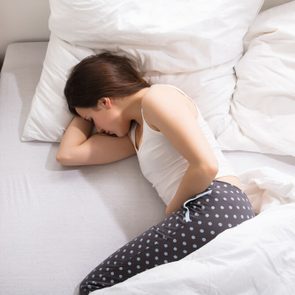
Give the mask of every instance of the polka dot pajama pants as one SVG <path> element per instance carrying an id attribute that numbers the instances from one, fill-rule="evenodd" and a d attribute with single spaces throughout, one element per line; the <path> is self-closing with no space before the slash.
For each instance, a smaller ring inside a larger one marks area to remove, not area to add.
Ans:
<path id="1" fill-rule="evenodd" d="M 101 288 L 108 287 L 123 281 L 141 272 L 159 265 L 179 260 L 196 250 L 200 248 L 226 229 L 231 228 L 255 216 L 246 194 L 236 187 L 225 182 L 214 180 L 208 188 L 202 193 L 193 197 L 184 203 L 181 209 L 173 213 L 158 224 L 152 227 L 131 241 L 114 253 L 99 265 L 84 279 L 80 285 L 80 295 L 84 295 Z"/>

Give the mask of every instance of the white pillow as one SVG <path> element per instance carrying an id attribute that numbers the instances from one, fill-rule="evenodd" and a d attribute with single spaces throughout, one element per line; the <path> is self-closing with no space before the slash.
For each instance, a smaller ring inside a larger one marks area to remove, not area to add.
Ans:
<path id="1" fill-rule="evenodd" d="M 32 103 L 30 112 L 25 125 L 22 137 L 22 141 L 30 141 L 34 140 L 54 142 L 59 141 L 66 127 L 69 123 L 72 117 L 68 109 L 63 93 L 64 88 L 69 70 L 83 58 L 94 53 L 91 49 L 71 45 L 51 34 L 41 75 Z"/>
<path id="2" fill-rule="evenodd" d="M 175 0 L 157 1 L 113 0 L 107 2 L 103 0 L 88 0 L 82 1 L 50 0 L 51 13 L 49 24 L 53 36 L 58 36 L 50 39 L 49 48 L 57 48 L 56 43 L 64 48 L 52 54 L 47 54 L 43 71 L 32 105 L 28 120 L 24 130 L 23 140 L 32 140 L 59 141 L 63 132 L 70 120 L 69 112 L 61 117 L 56 115 L 61 109 L 64 113 L 68 112 L 63 94 L 63 89 L 69 69 L 87 52 L 99 52 L 103 49 L 111 50 L 120 53 L 124 52 L 140 58 L 147 78 L 153 82 L 171 83 L 180 87 L 195 99 L 208 122 L 215 134 L 219 134 L 229 122 L 229 103 L 235 84 L 235 79 L 233 67 L 242 54 L 242 39 L 262 5 L 262 0 L 237 1 L 233 0 L 197 0 L 185 1 Z M 60 64 L 50 69 L 50 76 L 45 68 L 55 63 L 55 54 L 59 54 Z M 44 85 L 48 85 L 47 80 L 58 77 L 51 86 L 51 91 L 44 91 Z M 49 104 L 54 108 L 45 114 L 48 104 L 52 100 L 56 102 Z M 40 119 L 41 113 L 46 119 Z M 38 135 L 42 129 L 42 136 Z M 79 50 L 79 56 L 75 53 Z"/>
<path id="3" fill-rule="evenodd" d="M 224 149 L 234 150 L 238 149 L 264 153 L 295 156 L 295 138 L 294 134 L 295 116 L 295 0 L 283 5 L 267 10 L 259 15 L 247 34 L 245 38 L 246 53 L 237 65 L 236 70 L 238 80 L 231 107 L 231 112 L 234 119 L 230 125 L 218 139 Z"/>

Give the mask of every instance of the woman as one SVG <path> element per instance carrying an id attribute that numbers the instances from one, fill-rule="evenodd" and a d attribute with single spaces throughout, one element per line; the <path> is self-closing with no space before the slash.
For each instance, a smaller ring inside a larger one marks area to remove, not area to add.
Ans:
<path id="1" fill-rule="evenodd" d="M 119 283 L 136 274 L 161 264 L 178 260 L 206 244 L 221 232 L 253 217 L 254 213 L 247 197 L 240 189 L 240 182 L 222 154 L 217 143 L 192 100 L 182 91 L 172 85 L 151 85 L 144 80 L 136 69 L 136 65 L 128 58 L 106 52 L 85 59 L 75 66 L 66 83 L 65 94 L 70 110 L 75 116 L 64 133 L 56 159 L 63 165 L 89 165 L 110 163 L 137 154 L 143 175 L 150 181 L 166 204 L 166 217 L 161 223 L 152 227 L 117 251 L 93 270 L 80 285 L 80 294 L 88 294 L 92 291 Z M 97 134 L 90 133 L 94 124 Z"/>

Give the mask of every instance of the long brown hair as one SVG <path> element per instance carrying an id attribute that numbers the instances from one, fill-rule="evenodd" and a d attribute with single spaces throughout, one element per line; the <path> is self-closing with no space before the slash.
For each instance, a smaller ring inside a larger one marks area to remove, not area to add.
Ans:
<path id="1" fill-rule="evenodd" d="M 77 64 L 72 70 L 66 83 L 64 91 L 65 97 L 66 97 L 69 109 L 73 114 L 78 115 L 75 109 L 77 107 L 95 107 L 99 98 L 106 97 L 118 98 L 131 95 L 146 87 L 151 85 L 143 79 L 139 71 L 138 72 L 136 62 L 125 56 L 116 55 L 110 52 L 104 52 L 100 54 L 87 57 Z"/>

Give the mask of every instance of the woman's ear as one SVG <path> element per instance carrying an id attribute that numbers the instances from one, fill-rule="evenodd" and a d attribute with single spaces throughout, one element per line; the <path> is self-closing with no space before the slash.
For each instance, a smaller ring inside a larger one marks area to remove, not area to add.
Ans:
<path id="1" fill-rule="evenodd" d="M 111 98 L 107 97 L 103 97 L 99 99 L 97 103 L 97 108 L 100 109 L 107 109 L 111 108 L 112 104 L 112 102 Z"/>

